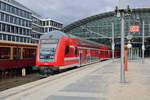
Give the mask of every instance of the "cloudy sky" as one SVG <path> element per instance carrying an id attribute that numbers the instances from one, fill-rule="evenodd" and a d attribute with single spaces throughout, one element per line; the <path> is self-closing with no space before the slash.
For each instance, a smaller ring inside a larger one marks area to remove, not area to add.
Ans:
<path id="1" fill-rule="evenodd" d="M 45 18 L 51 18 L 59 21 L 63 23 L 65 26 L 72 23 L 73 22 L 93 15 L 98 14 L 109 11 L 113 11 L 116 5 L 118 5 L 118 1 L 120 0 L 15 0 L 17 1 L 31 9 L 43 16 Z M 129 4 L 130 4 L 132 8 L 137 8 L 150 7 L 150 0 L 126 0 L 128 5 Z"/>

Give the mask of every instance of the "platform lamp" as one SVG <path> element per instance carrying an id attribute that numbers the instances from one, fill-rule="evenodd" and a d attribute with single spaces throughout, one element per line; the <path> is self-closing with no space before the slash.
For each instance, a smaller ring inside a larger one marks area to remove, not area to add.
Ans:
<path id="1" fill-rule="evenodd" d="M 125 41 L 124 43 L 125 31 L 123 30 L 125 30 L 124 26 L 125 22 L 125 17 L 130 15 L 132 11 L 131 10 L 129 4 L 125 10 L 123 6 L 122 8 L 120 5 L 120 10 L 116 5 L 115 11 L 115 15 L 119 18 L 121 19 L 121 66 L 120 81 L 121 83 L 125 83 L 125 69 L 124 56 L 125 58 L 124 51 L 124 45 Z M 121 0 L 120 1 L 122 4 Z"/>

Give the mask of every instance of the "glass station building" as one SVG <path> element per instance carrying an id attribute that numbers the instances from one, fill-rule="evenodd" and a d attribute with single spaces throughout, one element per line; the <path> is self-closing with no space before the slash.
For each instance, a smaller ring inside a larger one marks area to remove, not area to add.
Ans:
<path id="1" fill-rule="evenodd" d="M 114 30 L 115 40 L 115 47 L 120 47 L 121 26 L 121 23 L 120 18 L 116 17 L 114 12 L 107 12 L 105 13 L 104 13 L 92 16 L 86 18 L 75 22 L 69 25 L 62 29 L 65 33 L 70 34 L 81 37 L 82 38 L 94 41 L 107 45 L 111 47 L 112 41 L 112 33 Z M 133 47 L 129 50 L 129 54 L 131 58 L 138 58 L 142 56 L 142 32 L 144 32 L 145 36 L 145 56 L 150 56 L 150 52 L 149 54 L 150 48 L 150 8 L 141 8 L 139 9 L 132 9 L 132 11 L 131 15 L 127 15 L 125 18 L 125 37 L 130 36 L 128 35 L 132 36 L 131 42 L 132 46 Z M 130 32 L 130 26 L 135 26 L 133 25 L 137 25 L 140 27 L 140 31 L 138 32 Z M 125 40 L 126 45 L 128 42 L 127 37 Z M 143 28 L 144 26 L 144 30 Z"/>

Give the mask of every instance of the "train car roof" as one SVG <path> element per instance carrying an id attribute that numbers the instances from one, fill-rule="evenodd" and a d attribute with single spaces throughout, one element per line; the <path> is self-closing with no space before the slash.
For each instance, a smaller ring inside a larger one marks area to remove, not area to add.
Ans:
<path id="1" fill-rule="evenodd" d="M 13 44 L 20 45 L 24 45 L 37 46 L 37 44 L 29 43 L 17 42 L 12 41 L 0 40 L 0 43 L 7 44 Z"/>
<path id="2" fill-rule="evenodd" d="M 47 39 L 55 37 L 56 38 L 61 38 L 63 36 L 68 36 L 68 35 L 60 31 L 56 30 L 43 34 L 40 38 L 41 39 Z"/>
<path id="3" fill-rule="evenodd" d="M 82 38 L 69 34 L 65 34 L 65 33 L 57 30 L 53 30 L 55 31 L 52 31 L 42 35 L 40 38 L 41 39 L 48 39 L 54 37 L 59 39 L 60 38 L 63 36 L 67 36 L 72 38 L 76 38 L 80 41 L 82 41 L 87 42 L 91 44 L 95 44 L 99 46 L 105 46 L 105 45 L 95 42 L 88 40 L 86 40 Z"/>

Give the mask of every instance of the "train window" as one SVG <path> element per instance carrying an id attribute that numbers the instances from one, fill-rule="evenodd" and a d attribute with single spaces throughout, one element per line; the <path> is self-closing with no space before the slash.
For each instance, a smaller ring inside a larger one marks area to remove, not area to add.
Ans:
<path id="1" fill-rule="evenodd" d="M 21 48 L 14 48 L 13 51 L 13 58 L 16 59 L 20 59 L 21 55 Z"/>
<path id="2" fill-rule="evenodd" d="M 13 48 L 13 58 L 16 59 L 17 59 L 17 48 Z"/>
<path id="3" fill-rule="evenodd" d="M 78 52 L 77 51 L 77 47 L 75 47 L 74 49 L 74 53 L 76 56 Z"/>
<path id="4" fill-rule="evenodd" d="M 23 58 L 29 58 L 29 49 L 28 48 L 24 48 L 23 51 Z"/>
<path id="5" fill-rule="evenodd" d="M 35 58 L 36 54 L 36 49 L 29 49 L 29 54 L 30 58 Z"/>
<path id="6" fill-rule="evenodd" d="M 69 52 L 69 46 L 66 46 L 65 53 L 66 56 Z"/>
<path id="7" fill-rule="evenodd" d="M 36 50 L 34 49 L 24 48 L 23 51 L 23 58 L 35 58 L 36 54 Z"/>
<path id="8" fill-rule="evenodd" d="M 10 59 L 10 48 L 8 47 L 0 47 L 0 59 Z"/>

